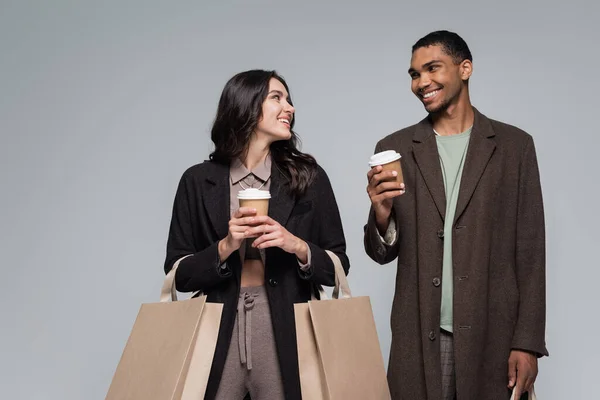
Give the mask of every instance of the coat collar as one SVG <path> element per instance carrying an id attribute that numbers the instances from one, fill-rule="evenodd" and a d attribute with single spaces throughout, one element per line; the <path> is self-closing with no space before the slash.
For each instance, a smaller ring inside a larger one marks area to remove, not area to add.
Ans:
<path id="1" fill-rule="evenodd" d="M 474 122 L 462 176 L 455 217 L 455 221 L 461 216 L 473 194 L 496 146 L 494 138 L 495 134 L 489 119 L 474 108 Z M 431 194 L 442 219 L 445 219 L 446 201 L 444 185 L 435 136 L 431 119 L 427 117 L 416 125 L 416 129 L 413 138 L 413 151 L 418 168 L 424 179 L 428 189 Z"/>
<path id="2" fill-rule="evenodd" d="M 228 224 L 230 217 L 230 166 L 214 162 L 209 162 L 209 167 L 203 183 L 204 188 L 204 199 L 203 204 L 212 225 L 219 238 L 225 238 L 228 232 Z M 288 179 L 281 173 L 275 163 L 272 163 L 270 172 L 271 180 L 270 188 L 271 198 L 269 205 L 269 216 L 282 225 L 286 224 L 295 203 L 295 197 L 291 191 Z"/>

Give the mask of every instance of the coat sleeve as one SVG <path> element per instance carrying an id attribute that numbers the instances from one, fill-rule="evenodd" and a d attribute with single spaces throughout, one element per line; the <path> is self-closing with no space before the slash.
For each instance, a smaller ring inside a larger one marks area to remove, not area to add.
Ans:
<path id="1" fill-rule="evenodd" d="M 226 262 L 220 263 L 218 252 L 218 241 L 201 245 L 195 240 L 195 236 L 199 236 L 200 229 L 199 225 L 201 216 L 195 211 L 200 208 L 193 189 L 194 180 L 189 171 L 184 173 L 179 183 L 175 197 L 167 244 L 167 252 L 164 267 L 165 273 L 169 272 L 177 260 L 187 255 L 193 255 L 181 261 L 176 274 L 175 281 L 177 290 L 181 292 L 206 291 L 232 277 L 232 272 Z"/>
<path id="2" fill-rule="evenodd" d="M 333 262 L 325 250 L 329 250 L 335 253 L 339 258 L 347 275 L 350 267 L 349 260 L 346 254 L 346 243 L 339 211 L 332 187 L 329 179 L 325 171 L 319 166 L 315 186 L 317 192 L 315 197 L 317 206 L 314 223 L 318 225 L 316 242 L 306 241 L 309 247 L 311 256 L 310 262 L 311 266 L 308 271 L 299 270 L 301 278 L 312 281 L 320 285 L 331 286 L 335 286 L 335 275 Z"/>
<path id="3" fill-rule="evenodd" d="M 542 194 L 537 159 L 533 139 L 529 137 L 524 150 L 520 169 L 517 217 L 516 248 L 516 274 L 519 293 L 519 300 L 518 317 L 513 337 L 512 345 L 513 349 L 519 349 L 535 353 L 539 356 L 548 355 L 545 342 L 546 288 L 545 265 L 545 227 Z"/>
<path id="4" fill-rule="evenodd" d="M 368 221 L 364 228 L 364 247 L 368 256 L 376 262 L 380 264 L 386 264 L 394 260 L 398 256 L 399 244 L 398 229 L 396 229 L 396 236 L 393 243 L 389 244 L 382 240 L 376 225 L 375 214 L 373 207 L 371 205 L 369 213 Z M 378 142 L 375 148 L 374 154 L 380 152 L 383 148 L 380 141 Z M 396 214 L 392 208 L 391 218 L 395 218 Z M 396 227 L 398 227 L 399 222 L 395 219 Z"/>

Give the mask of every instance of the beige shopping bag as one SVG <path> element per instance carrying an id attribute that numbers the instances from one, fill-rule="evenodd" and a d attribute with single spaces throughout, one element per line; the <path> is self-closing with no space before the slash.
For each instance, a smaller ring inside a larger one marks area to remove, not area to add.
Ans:
<path id="1" fill-rule="evenodd" d="M 335 265 L 336 283 L 333 293 L 333 299 L 328 299 L 324 291 L 319 287 L 322 301 L 314 299 L 306 303 L 294 304 L 295 313 L 301 387 L 303 399 L 318 400 L 387 400 L 391 398 L 388 386 L 384 364 L 369 297 L 352 297 L 340 260 L 334 253 L 327 251 Z"/>
<path id="2" fill-rule="evenodd" d="M 203 399 L 214 354 L 221 318 L 222 304 L 206 303 L 206 295 L 178 302 L 174 284 L 175 274 L 181 258 L 176 263 L 165 279 L 159 303 L 142 304 L 113 378 L 106 400 L 196 400 Z"/>

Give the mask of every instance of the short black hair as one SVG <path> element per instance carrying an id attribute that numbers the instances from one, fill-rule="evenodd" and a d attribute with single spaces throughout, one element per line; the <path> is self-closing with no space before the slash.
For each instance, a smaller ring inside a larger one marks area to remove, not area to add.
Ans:
<path id="1" fill-rule="evenodd" d="M 441 46 L 443 50 L 447 55 L 451 56 L 456 65 L 465 60 L 473 61 L 472 54 L 466 42 L 456 33 L 445 30 L 439 30 L 428 34 L 417 41 L 412 48 L 412 54 L 419 48 L 437 45 Z"/>

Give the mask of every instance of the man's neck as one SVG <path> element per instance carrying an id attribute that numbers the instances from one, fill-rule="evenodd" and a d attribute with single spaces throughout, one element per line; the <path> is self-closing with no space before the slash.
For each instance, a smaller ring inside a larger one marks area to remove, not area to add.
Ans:
<path id="1" fill-rule="evenodd" d="M 447 109 L 437 114 L 432 114 L 431 116 L 433 124 L 433 128 L 439 135 L 444 136 L 454 135 L 462 133 L 466 131 L 473 126 L 474 118 L 474 111 L 470 102 L 464 102 L 458 104 L 449 106 Z"/>

